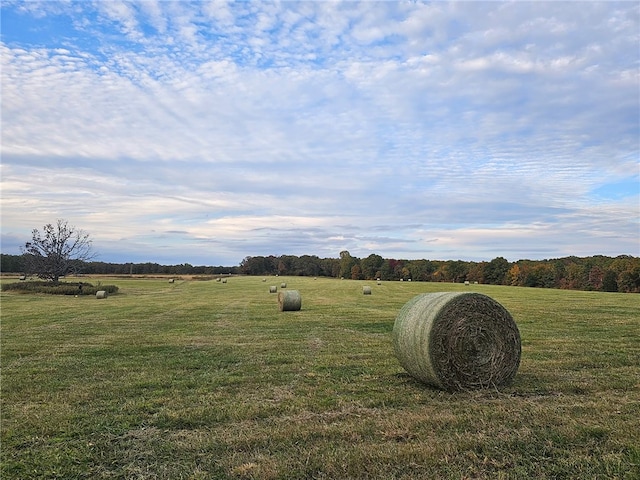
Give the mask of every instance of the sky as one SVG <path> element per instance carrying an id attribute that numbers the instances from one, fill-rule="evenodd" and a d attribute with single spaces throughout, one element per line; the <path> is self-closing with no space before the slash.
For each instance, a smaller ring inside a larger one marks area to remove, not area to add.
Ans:
<path id="1" fill-rule="evenodd" d="M 311 255 L 336 259 L 344 249 L 360 259 L 375 253 L 385 258 L 486 261 L 501 256 L 509 260 L 601 255 L 640 255 L 640 4 L 636 2 L 543 2 L 297 1 L 293 2 L 73 1 L 1 1 L 1 251 L 17 255 L 34 230 L 62 218 L 90 235 L 98 261 L 235 266 L 248 256 Z"/>

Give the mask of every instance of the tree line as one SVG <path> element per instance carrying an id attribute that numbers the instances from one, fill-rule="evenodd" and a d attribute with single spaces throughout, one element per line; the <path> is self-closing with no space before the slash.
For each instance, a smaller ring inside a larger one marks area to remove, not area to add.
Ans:
<path id="1" fill-rule="evenodd" d="M 94 274 L 105 275 L 208 275 L 239 274 L 239 268 L 222 266 L 194 266 L 188 263 L 173 265 L 164 265 L 152 262 L 138 263 L 116 263 L 96 261 L 74 261 L 69 263 L 68 275 L 90 275 Z M 25 255 L 18 255 L 0 254 L 0 272 L 5 273 L 26 273 Z"/>
<path id="2" fill-rule="evenodd" d="M 2 254 L 0 258 L 0 271 L 30 275 L 57 283 L 59 278 L 69 274 L 98 274 L 125 275 L 129 274 L 212 275 L 226 274 L 320 276 L 368 280 L 377 279 L 388 281 L 399 280 L 410 280 L 432 282 L 462 282 L 534 287 L 576 289 L 615 292 L 640 292 L 640 258 L 624 255 L 616 257 L 596 256 L 582 258 L 574 256 L 549 260 L 520 260 L 512 263 L 499 256 L 488 262 L 388 259 L 375 254 L 362 258 L 354 257 L 346 250 L 341 251 L 338 258 L 322 258 L 312 255 L 295 256 L 291 255 L 245 257 L 238 267 L 193 266 L 188 263 L 166 266 L 155 263 L 109 263 L 93 261 L 92 242 L 88 234 L 60 218 L 56 223 L 45 225 L 42 231 L 33 228 L 31 241 L 27 241 L 20 256 Z"/>
<path id="3" fill-rule="evenodd" d="M 262 276 L 278 275 L 297 276 L 319 276 L 362 280 L 448 282 L 460 283 L 464 282 L 532 287 L 640 293 L 640 258 L 624 255 L 616 257 L 599 256 L 585 257 L 568 257 L 545 260 L 519 260 L 511 263 L 501 256 L 489 261 L 476 262 L 457 260 L 428 260 L 386 259 L 375 253 L 361 259 L 353 256 L 347 251 L 341 251 L 338 258 L 322 258 L 312 255 L 249 256 L 243 259 L 239 266 L 194 266 L 188 263 L 173 265 L 163 265 L 156 263 L 113 263 L 94 261 L 75 263 L 70 271 L 75 274 L 140 275 L 166 274 L 173 275 L 211 275 L 238 274 Z M 24 273 L 24 256 L 0 254 L 0 270 L 4 273 Z"/>
<path id="4" fill-rule="evenodd" d="M 640 258 L 624 255 L 613 258 L 605 256 L 579 257 L 574 256 L 547 260 L 519 260 L 511 263 L 501 256 L 489 261 L 476 262 L 457 260 L 427 260 L 385 259 L 379 255 L 372 254 L 364 258 L 353 257 L 347 250 L 340 252 L 339 258 L 321 258 L 314 256 L 266 256 L 247 257 L 240 263 L 240 273 L 250 275 L 289 275 L 324 276 L 355 279 L 392 281 L 407 280 L 433 282 L 463 282 L 533 287 L 604 291 L 615 292 L 640 292 Z"/>

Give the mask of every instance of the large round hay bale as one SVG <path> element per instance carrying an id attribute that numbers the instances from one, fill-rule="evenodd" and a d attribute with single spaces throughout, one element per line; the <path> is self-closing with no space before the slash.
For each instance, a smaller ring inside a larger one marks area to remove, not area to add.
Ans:
<path id="1" fill-rule="evenodd" d="M 99 299 L 104 299 L 108 297 L 108 295 L 106 291 L 102 290 L 96 292 L 96 298 Z"/>
<path id="2" fill-rule="evenodd" d="M 371 295 L 372 291 L 370 286 L 364 286 L 362 287 L 363 293 L 363 295 Z"/>
<path id="3" fill-rule="evenodd" d="M 277 293 L 277 286 L 270 286 L 269 289 L 269 293 Z"/>
<path id="4" fill-rule="evenodd" d="M 299 291 L 295 290 L 286 290 L 278 293 L 278 302 L 280 311 L 297 311 L 301 309 L 301 297 Z"/>
<path id="5" fill-rule="evenodd" d="M 495 300 L 483 294 L 462 292 L 443 292 L 417 295 L 404 305 L 396 318 L 393 330 L 394 351 L 401 365 L 414 377 L 423 382 L 448 391 L 477 389 L 507 385 L 513 380 L 519 367 L 521 352 L 521 342 L 518 328 L 509 312 Z"/>

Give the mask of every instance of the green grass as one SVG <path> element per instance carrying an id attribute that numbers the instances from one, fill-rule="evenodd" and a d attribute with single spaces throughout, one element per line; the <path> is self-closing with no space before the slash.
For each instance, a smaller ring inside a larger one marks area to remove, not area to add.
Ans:
<path id="1" fill-rule="evenodd" d="M 28 295 L 5 292 L 1 294 L 2 432 L 0 477 L 4 480 L 37 478 L 92 479 L 253 479 L 578 478 L 640 478 L 640 297 L 636 295 L 491 286 L 398 282 L 381 283 L 299 277 L 273 278 L 231 278 L 228 282 L 111 278 L 99 280 L 119 285 L 121 292 L 108 298 Z M 424 386 L 405 373 L 393 355 L 391 332 L 399 308 L 417 293 L 460 290 L 484 292 L 505 306 L 517 322 L 522 338 L 522 361 L 513 386 L 497 391 L 447 393 Z M 279 312 L 276 296 L 267 290 L 283 281 L 302 294 L 302 311 Z M 364 284 L 372 285 L 373 295 L 361 295 Z"/>

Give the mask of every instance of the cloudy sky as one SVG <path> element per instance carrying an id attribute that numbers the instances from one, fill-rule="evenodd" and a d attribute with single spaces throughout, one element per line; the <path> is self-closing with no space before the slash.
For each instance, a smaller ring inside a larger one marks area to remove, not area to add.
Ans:
<path id="1" fill-rule="evenodd" d="M 636 2 L 337 2 L 27 1 L 1 1 L 2 125 L 1 149 L 2 253 L 18 254 L 33 230 L 61 218 L 90 234 L 100 261 L 237 265 L 245 256 L 306 254 L 337 258 L 342 249 L 360 257 L 486 260 L 501 256 L 510 260 L 622 254 L 640 255 L 640 5 Z"/>

